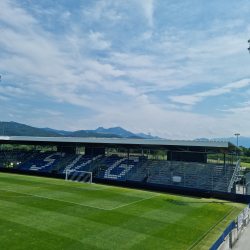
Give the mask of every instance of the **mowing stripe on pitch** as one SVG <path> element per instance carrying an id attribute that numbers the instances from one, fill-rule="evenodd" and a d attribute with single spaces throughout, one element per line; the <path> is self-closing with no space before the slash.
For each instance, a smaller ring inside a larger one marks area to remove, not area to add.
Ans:
<path id="1" fill-rule="evenodd" d="M 159 196 L 160 195 L 156 195 L 151 197 L 146 198 L 136 201 L 130 203 L 124 204 L 120 206 L 118 206 L 114 208 L 108 209 L 111 210 L 118 209 L 119 208 L 130 205 L 136 203 L 149 199 Z"/>
<path id="2" fill-rule="evenodd" d="M 27 193 L 20 192 L 14 191 L 3 189 L 0 188 L 0 190 L 2 190 L 15 193 L 23 194 L 36 197 L 40 198 L 49 199 L 62 202 L 69 203 L 77 205 L 80 205 L 93 208 L 104 210 L 110 210 L 108 209 L 102 208 L 93 206 L 80 203 L 78 203 L 62 200 L 53 198 L 41 196 Z"/>
<path id="3" fill-rule="evenodd" d="M 57 201 L 69 203 L 73 204 L 78 205 L 89 207 L 104 210 L 108 210 L 106 211 L 117 209 L 126 206 L 143 201 L 149 199 L 159 196 L 160 195 L 157 195 L 150 197 L 142 199 L 140 199 L 140 200 L 125 204 L 112 208 L 108 209 L 103 208 L 89 205 L 81 203 L 77 203 L 69 201 L 67 201 L 59 199 L 52 198 L 43 196 L 37 195 L 26 193 L 14 191 L 9 190 L 0 188 L 0 190 L 6 191 L 9 192 L 17 193 L 40 198 L 49 199 Z M 8 196 L 11 197 L 13 196 Z"/>

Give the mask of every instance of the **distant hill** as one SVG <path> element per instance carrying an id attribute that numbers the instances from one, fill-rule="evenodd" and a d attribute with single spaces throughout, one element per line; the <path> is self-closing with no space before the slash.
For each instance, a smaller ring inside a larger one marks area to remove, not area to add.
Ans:
<path id="1" fill-rule="evenodd" d="M 47 128 L 41 128 L 44 130 L 49 131 L 53 131 L 59 134 L 66 136 L 70 135 L 70 134 L 74 132 L 72 131 L 67 131 L 61 130 L 57 130 L 46 127 Z"/>
<path id="2" fill-rule="evenodd" d="M 93 138 L 93 137 L 98 138 L 123 138 L 122 136 L 114 134 L 102 133 L 91 132 L 83 130 L 79 130 L 81 131 L 76 131 L 70 134 L 69 136 L 72 137 L 84 137 L 84 138 L 88 137 Z"/>
<path id="3" fill-rule="evenodd" d="M 4 135 L 3 134 L 7 136 L 14 136 L 12 135 L 19 136 L 29 136 L 48 137 L 57 137 L 61 136 L 61 135 L 53 131 L 46 131 L 42 129 L 33 127 L 27 125 L 14 122 L 8 122 L 4 123 L 0 123 L 0 135 Z M 4 125 L 4 130 L 3 128 Z"/>
<path id="4" fill-rule="evenodd" d="M 110 128 L 106 129 L 102 127 L 100 127 L 95 130 L 92 131 L 94 132 L 106 134 L 115 134 L 120 136 L 124 138 L 126 138 L 130 136 L 134 136 L 136 135 L 120 127 L 118 127 Z"/>
<path id="5" fill-rule="evenodd" d="M 83 130 L 72 132 L 71 131 L 57 130 L 49 128 L 38 128 L 18 123 L 11 121 L 4 124 L 0 122 L 0 135 L 4 135 L 9 136 L 26 136 L 49 137 L 63 137 L 61 136 L 70 137 L 82 137 L 87 138 L 85 137 L 104 138 L 121 138 L 142 139 L 149 139 L 149 135 L 141 133 L 135 134 L 120 127 L 109 128 L 107 129 L 100 127 L 95 130 Z M 211 139 L 203 138 L 198 138 L 194 140 L 201 141 L 229 141 L 236 145 L 237 145 L 237 137 L 229 137 L 227 138 L 215 138 Z M 238 141 L 238 146 L 243 146 L 250 149 L 250 137 L 239 136 Z M 163 139 L 156 136 L 150 135 L 150 139 Z"/>
<path id="6" fill-rule="evenodd" d="M 143 139 L 141 138 L 148 139 L 163 139 L 158 137 L 150 135 L 150 138 L 148 134 L 138 133 L 140 134 L 135 134 L 120 127 L 115 127 L 106 129 L 102 127 L 100 127 L 95 130 L 88 130 L 91 131 L 101 133 L 107 133 L 116 134 L 122 136 L 124 138 L 132 138 Z"/>
<path id="7" fill-rule="evenodd" d="M 198 138 L 194 140 L 198 141 L 209 141 L 209 139 L 205 138 Z"/>
<path id="8" fill-rule="evenodd" d="M 150 135 L 150 136 L 147 134 L 140 133 L 135 135 L 145 139 L 163 139 L 157 136 L 154 136 Z"/>
<path id="9" fill-rule="evenodd" d="M 58 130 L 46 127 L 44 128 L 37 128 L 23 124 L 18 123 L 14 122 L 6 122 L 4 129 L 4 134 L 10 136 L 14 135 L 19 136 L 28 136 L 51 137 L 79 137 L 112 138 L 116 138 L 151 139 L 163 139 L 156 136 L 149 135 L 141 133 L 139 134 L 135 134 L 120 127 L 115 127 L 106 129 L 102 127 L 100 127 L 94 130 L 85 130 L 73 131 L 75 132 L 70 131 Z M 1 126 L 2 124 L 0 122 L 0 136 L 2 131 Z"/>
<path id="10" fill-rule="evenodd" d="M 116 134 L 122 136 L 123 138 L 127 138 L 142 139 L 149 139 L 149 135 L 147 135 L 142 133 L 138 134 L 135 134 L 120 127 L 115 127 L 106 129 L 102 127 L 100 127 L 95 130 L 85 130 L 89 132 L 94 132 L 108 134 Z M 151 136 L 150 134 L 150 139 L 163 139 L 156 136 Z"/>

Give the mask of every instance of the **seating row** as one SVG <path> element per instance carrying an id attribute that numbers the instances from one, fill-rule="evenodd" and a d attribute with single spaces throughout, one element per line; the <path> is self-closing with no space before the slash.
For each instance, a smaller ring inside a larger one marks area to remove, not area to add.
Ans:
<path id="1" fill-rule="evenodd" d="M 113 155 L 109 157 L 104 161 L 104 165 L 106 165 L 106 167 L 99 173 L 98 178 L 110 179 L 124 181 L 140 166 L 141 166 L 144 161 L 145 161 L 145 157 L 139 157 L 133 156 L 128 158 L 126 157 L 122 157 L 117 155 Z"/>
<path id="2" fill-rule="evenodd" d="M 130 180 L 147 182 L 168 185 L 188 187 L 203 189 L 223 191 L 227 192 L 227 189 L 235 168 L 235 165 L 227 165 L 226 168 L 221 164 L 204 164 L 192 162 L 173 162 L 162 160 L 152 160 L 145 164 L 137 170 L 129 179 Z"/>
<path id="3" fill-rule="evenodd" d="M 45 152 L 41 152 L 39 153 L 33 158 L 18 166 L 17 169 L 26 170 L 36 171 L 43 172 L 50 172 L 62 161 L 71 156 L 71 154 L 62 153 L 58 152 L 51 151 L 47 151 Z"/>

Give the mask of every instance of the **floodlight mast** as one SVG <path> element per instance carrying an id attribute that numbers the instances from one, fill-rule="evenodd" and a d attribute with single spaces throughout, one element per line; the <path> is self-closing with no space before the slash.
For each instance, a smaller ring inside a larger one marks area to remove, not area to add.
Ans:
<path id="1" fill-rule="evenodd" d="M 249 45 L 249 48 L 248 49 L 250 54 L 250 38 L 248 41 Z"/>
<path id="2" fill-rule="evenodd" d="M 240 135 L 241 134 L 237 133 L 235 135 L 237 138 L 237 148 L 238 146 L 238 138 Z M 237 162 L 238 160 L 238 152 L 237 154 Z"/>
<path id="3" fill-rule="evenodd" d="M 237 148 L 238 146 L 238 136 L 241 136 L 239 135 L 241 134 L 237 133 L 234 135 L 237 136 Z"/>

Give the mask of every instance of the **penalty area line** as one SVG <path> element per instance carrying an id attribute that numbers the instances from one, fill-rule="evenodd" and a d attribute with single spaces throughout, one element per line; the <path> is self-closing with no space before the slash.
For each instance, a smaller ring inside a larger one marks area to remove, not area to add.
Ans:
<path id="1" fill-rule="evenodd" d="M 105 210 L 110 210 L 108 209 L 102 208 L 89 205 L 88 205 L 81 203 L 77 203 L 69 201 L 62 200 L 48 197 L 36 195 L 27 193 L 20 192 L 14 191 L 3 189 L 0 188 L 0 190 L 3 190 L 9 192 L 17 193 L 27 195 L 36 197 L 40 198 L 49 199 L 62 202 L 69 203 L 71 204 L 84 206 L 98 209 Z"/>
<path id="2" fill-rule="evenodd" d="M 149 199 L 154 198 L 159 196 L 161 194 L 150 197 L 146 198 L 136 201 L 129 203 L 119 206 L 118 206 L 114 208 L 109 209 L 107 210 L 112 210 L 120 208 L 126 206 L 136 203 Z"/>

